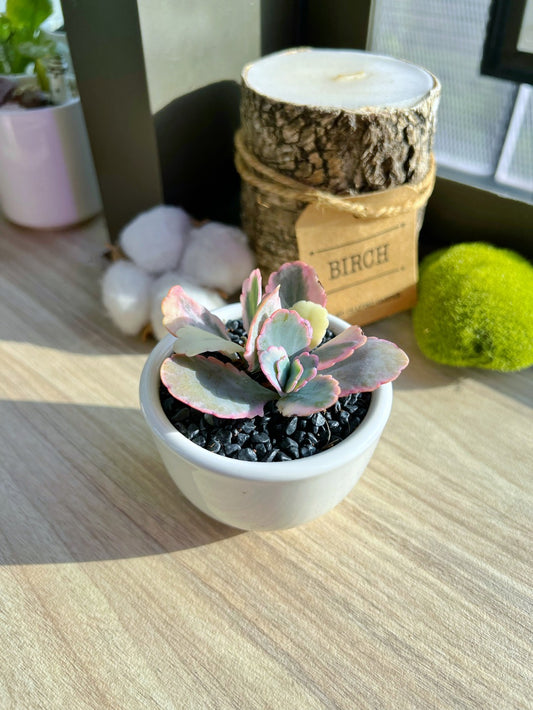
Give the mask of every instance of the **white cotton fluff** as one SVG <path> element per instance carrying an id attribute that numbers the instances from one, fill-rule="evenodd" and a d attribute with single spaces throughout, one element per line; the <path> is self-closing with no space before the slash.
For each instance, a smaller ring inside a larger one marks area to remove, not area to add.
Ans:
<path id="1" fill-rule="evenodd" d="M 208 222 L 202 226 L 191 230 L 188 243 L 182 258 L 180 269 L 190 280 L 203 286 L 220 289 L 230 295 L 239 290 L 243 281 L 254 267 L 255 261 L 253 253 L 249 247 L 247 237 L 239 228 L 215 222 Z"/>
<path id="2" fill-rule="evenodd" d="M 177 267 L 185 245 L 191 226 L 190 218 L 184 210 L 178 207 L 160 205 L 140 214 L 124 227 L 119 236 L 119 244 L 126 255 L 140 267 L 151 273 L 157 274 Z"/>
<path id="3" fill-rule="evenodd" d="M 124 333 L 128 335 L 137 335 L 144 326 L 148 324 L 150 316 L 150 300 L 152 277 L 133 263 L 125 260 L 119 260 L 110 265 L 103 277 L 102 284 L 102 300 L 109 316 L 115 325 Z"/>
<path id="4" fill-rule="evenodd" d="M 169 272 L 163 274 L 153 282 L 151 292 L 151 323 L 154 336 L 159 340 L 169 333 L 163 325 L 162 321 L 161 304 L 163 299 L 174 285 L 181 285 L 188 295 L 202 305 L 210 310 L 213 310 L 225 304 L 225 302 L 218 293 L 212 290 L 195 285 L 185 278 L 183 274 L 175 271 Z"/>

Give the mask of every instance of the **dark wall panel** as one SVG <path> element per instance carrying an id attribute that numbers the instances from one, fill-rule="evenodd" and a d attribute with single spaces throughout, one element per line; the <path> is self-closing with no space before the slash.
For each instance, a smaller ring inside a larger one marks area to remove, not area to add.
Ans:
<path id="1" fill-rule="evenodd" d="M 122 226 L 138 213 L 162 201 L 162 184 L 155 130 L 150 110 L 136 0 L 91 0 L 87 3 L 76 0 L 62 0 L 63 13 L 79 90 L 101 192 L 104 210 L 111 239 L 115 238 Z"/>

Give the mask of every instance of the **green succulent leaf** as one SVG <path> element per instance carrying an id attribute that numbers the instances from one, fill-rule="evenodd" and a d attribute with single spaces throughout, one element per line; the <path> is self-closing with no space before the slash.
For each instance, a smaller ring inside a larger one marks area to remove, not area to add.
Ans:
<path id="1" fill-rule="evenodd" d="M 244 357 L 248 363 L 250 370 L 255 371 L 259 367 L 259 363 L 256 345 L 256 340 L 261 329 L 266 320 L 274 313 L 281 308 L 279 296 L 279 288 L 275 288 L 272 292 L 264 296 L 250 324 L 247 340 L 245 348 Z M 275 345 L 280 343 L 271 343 Z"/>
<path id="2" fill-rule="evenodd" d="M 391 342 L 373 337 L 369 337 L 363 345 L 355 350 L 349 357 L 324 370 L 324 374 L 332 375 L 338 382 L 341 390 L 340 397 L 359 392 L 373 391 L 382 385 L 397 378 L 400 373 L 407 365 L 409 360 L 406 354 L 397 346 Z"/>
<path id="3" fill-rule="evenodd" d="M 230 340 L 224 323 L 219 318 L 189 296 L 180 285 L 173 286 L 162 302 L 163 324 L 171 334 L 176 335 L 180 329 L 186 326 L 193 326 L 218 336 L 225 340 Z"/>
<path id="4" fill-rule="evenodd" d="M 328 368 L 350 356 L 355 350 L 363 345 L 367 340 L 360 327 L 354 325 L 348 328 L 338 335 L 316 349 L 314 352 L 318 357 L 319 361 L 318 369 L 321 370 Z"/>
<path id="5" fill-rule="evenodd" d="M 189 356 L 193 356 L 207 352 L 221 352 L 229 355 L 244 352 L 244 348 L 240 345 L 224 338 L 216 334 L 209 332 L 198 327 L 189 325 L 179 328 L 176 333 L 176 339 L 173 345 L 173 349 L 175 353 Z"/>
<path id="6" fill-rule="evenodd" d="M 261 370 L 278 393 L 282 392 L 291 368 L 291 363 L 286 351 L 282 346 L 272 346 L 258 353 Z"/>
<path id="7" fill-rule="evenodd" d="M 175 355 L 165 360 L 161 367 L 161 380 L 175 398 L 205 413 L 209 413 L 221 418 L 249 418 L 263 415 L 265 403 L 277 396 L 274 392 L 263 387 L 245 373 L 228 363 L 223 363 L 216 358 L 199 356 L 192 358 L 180 355 Z"/>
<path id="8" fill-rule="evenodd" d="M 11 23 L 8 18 L 3 15 L 0 15 L 0 43 L 6 42 L 10 36 L 12 32 L 12 27 Z"/>
<path id="9" fill-rule="evenodd" d="M 312 330 L 312 337 L 309 348 L 314 349 L 320 344 L 325 334 L 329 324 L 328 312 L 323 306 L 311 301 L 297 301 L 291 308 L 296 311 L 311 324 Z"/>
<path id="10" fill-rule="evenodd" d="M 279 270 L 271 274 L 265 292 L 269 293 L 278 286 L 280 287 L 280 299 L 283 308 L 290 308 L 299 301 L 312 301 L 322 306 L 326 307 L 326 294 L 324 289 L 321 284 L 315 271 L 312 267 L 300 261 L 296 261 L 283 264 Z"/>
<path id="11" fill-rule="evenodd" d="M 316 412 L 326 409 L 332 405 L 337 401 L 340 394 L 340 387 L 334 378 L 329 375 L 317 375 L 301 388 L 286 395 L 278 400 L 277 407 L 282 414 L 286 416 L 308 416 Z"/>
<path id="12" fill-rule="evenodd" d="M 256 269 L 251 272 L 249 277 L 243 282 L 242 291 L 240 298 L 244 328 L 247 332 L 262 299 L 262 279 L 260 269 Z"/>
<path id="13" fill-rule="evenodd" d="M 7 0 L 6 5 L 5 14 L 16 28 L 23 28 L 34 33 L 40 26 L 53 12 L 53 6 L 51 0 Z"/>
<path id="14" fill-rule="evenodd" d="M 311 340 L 312 334 L 312 329 L 310 323 L 299 315 L 296 311 L 284 309 L 279 309 L 265 321 L 257 338 L 256 345 L 258 352 L 265 350 L 274 345 L 282 345 L 286 352 L 289 358 L 307 349 Z"/>
<path id="15" fill-rule="evenodd" d="M 318 358 L 315 354 L 303 353 L 294 358 L 292 362 L 288 378 L 284 388 L 285 392 L 289 393 L 297 390 L 304 386 L 317 375 Z"/>

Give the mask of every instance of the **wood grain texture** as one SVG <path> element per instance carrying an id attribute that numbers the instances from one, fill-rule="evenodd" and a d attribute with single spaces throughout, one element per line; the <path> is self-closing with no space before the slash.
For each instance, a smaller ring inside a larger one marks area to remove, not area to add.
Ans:
<path id="1" fill-rule="evenodd" d="M 140 371 L 152 344 L 120 335 L 103 315 L 99 302 L 99 283 L 105 264 L 101 256 L 107 236 L 100 221 L 60 234 L 31 233 L 0 222 L 0 707 L 8 709 L 177 708 L 181 709 L 448 708 L 531 708 L 533 591 L 531 568 L 532 516 L 531 371 L 506 375 L 440 367 L 424 359 L 417 350 L 407 313 L 366 328 L 367 333 L 394 339 L 410 354 L 411 364 L 396 385 L 392 416 L 370 466 L 348 498 L 331 513 L 301 528 L 273 533 L 241 533 L 210 520 L 187 504 L 164 470 L 138 408 L 137 389 Z"/>

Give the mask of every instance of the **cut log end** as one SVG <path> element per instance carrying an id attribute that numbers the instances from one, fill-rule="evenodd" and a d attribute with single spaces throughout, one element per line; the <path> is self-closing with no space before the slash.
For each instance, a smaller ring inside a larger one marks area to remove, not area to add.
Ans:
<path id="1" fill-rule="evenodd" d="M 245 144 L 263 164 L 306 185 L 322 189 L 338 195 L 354 195 L 421 181 L 428 171 L 440 91 L 440 84 L 429 72 L 407 62 L 356 51 L 308 49 L 282 52 L 263 58 L 244 69 L 241 108 L 241 124 Z"/>
<path id="2" fill-rule="evenodd" d="M 422 182 L 429 173 L 441 84 L 428 71 L 407 62 L 357 51 L 299 49 L 276 53 L 246 66 L 242 73 L 241 134 L 245 148 L 261 165 L 306 187 L 314 188 L 336 196 L 354 196 Z M 243 179 L 242 192 L 242 221 L 263 272 L 267 274 L 284 262 L 299 259 L 294 225 L 307 203 L 269 191 L 268 185 L 249 184 Z"/>

